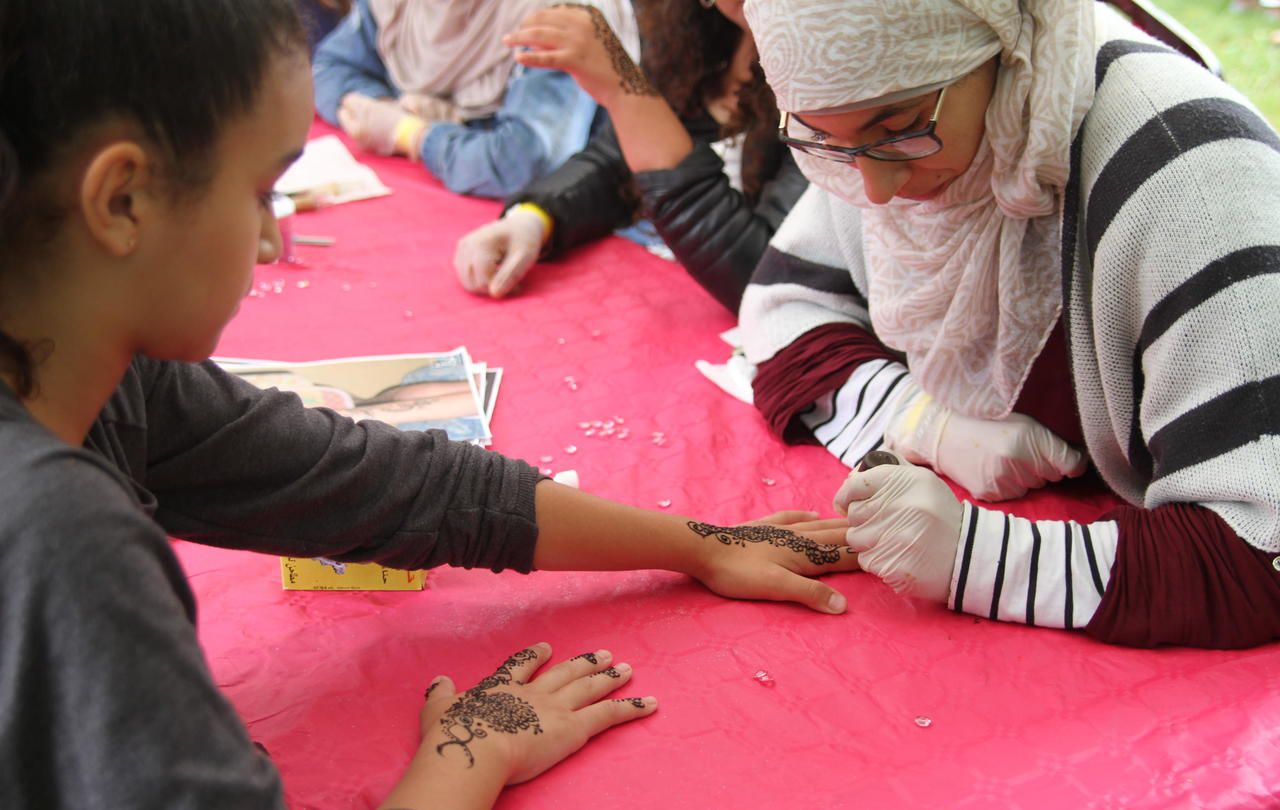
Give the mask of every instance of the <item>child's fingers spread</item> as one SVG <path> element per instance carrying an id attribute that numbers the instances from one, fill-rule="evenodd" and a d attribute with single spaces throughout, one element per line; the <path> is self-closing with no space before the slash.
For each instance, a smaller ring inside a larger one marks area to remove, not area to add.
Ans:
<path id="1" fill-rule="evenodd" d="M 596 702 L 625 684 L 630 680 L 633 673 L 632 667 L 626 663 L 620 663 L 600 670 L 592 674 L 574 680 L 560 689 L 558 695 L 567 700 L 572 708 L 576 710 Z"/>
<path id="2" fill-rule="evenodd" d="M 657 701 L 654 696 L 606 699 L 585 707 L 577 712 L 577 716 L 587 722 L 588 733 L 592 736 L 619 724 L 645 717 L 655 712 L 657 708 Z"/>
<path id="3" fill-rule="evenodd" d="M 538 679 L 537 686 L 548 691 L 556 691 L 576 680 L 607 668 L 612 662 L 612 655 L 607 649 L 579 654 L 550 668 Z"/>

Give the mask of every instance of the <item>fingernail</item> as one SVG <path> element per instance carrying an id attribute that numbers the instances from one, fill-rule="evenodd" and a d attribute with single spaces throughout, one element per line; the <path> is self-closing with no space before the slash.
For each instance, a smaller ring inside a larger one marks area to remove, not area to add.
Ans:
<path id="1" fill-rule="evenodd" d="M 657 705 L 657 701 L 656 697 L 652 696 L 646 696 L 642 699 L 646 706 L 652 707 Z"/>
<path id="2" fill-rule="evenodd" d="M 595 655 L 599 663 L 608 663 L 612 658 L 611 653 L 607 650 L 598 650 Z"/>
<path id="3" fill-rule="evenodd" d="M 847 606 L 847 600 L 843 594 L 836 592 L 827 599 L 827 607 L 829 612 L 833 614 L 843 613 Z"/>
<path id="4" fill-rule="evenodd" d="M 625 674 L 632 671 L 632 666 L 627 663 L 619 663 L 613 667 L 617 672 Z"/>

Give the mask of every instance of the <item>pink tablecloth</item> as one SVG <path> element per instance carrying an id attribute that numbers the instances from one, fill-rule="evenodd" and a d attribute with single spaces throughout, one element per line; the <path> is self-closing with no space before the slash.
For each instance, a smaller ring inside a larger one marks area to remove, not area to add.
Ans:
<path id="1" fill-rule="evenodd" d="M 1139 651 L 1102 646 L 1077 634 L 999 624 L 909 604 L 867 575 L 841 575 L 830 580 L 850 598 L 848 615 L 830 618 L 790 606 L 725 601 L 680 576 L 664 573 L 494 575 L 483 571 L 439 570 L 422 593 L 281 592 L 275 558 L 178 544 L 201 604 L 200 634 L 216 679 L 278 764 L 293 808 L 371 808 L 391 785 L 416 744 L 417 712 L 426 683 L 441 672 L 468 686 L 518 647 L 546 639 L 561 657 L 605 647 L 637 668 L 627 694 L 659 696 L 657 715 L 611 731 L 547 774 L 502 796 L 501 808 L 884 808 L 1274 807 L 1280 801 L 1280 646 L 1235 653 L 1182 650 Z M 722 394 L 694 370 L 694 359 L 722 360 L 727 350 L 717 337 L 733 320 L 678 269 L 621 240 L 609 239 L 537 270 L 521 296 L 501 303 L 468 295 L 456 285 L 450 259 L 456 238 L 497 214 L 497 204 L 451 196 L 415 165 L 369 158 L 395 195 L 298 216 L 296 231 L 337 237 L 334 248 L 299 248 L 310 269 L 258 268 L 258 281 L 284 280 L 284 292 L 248 299 L 218 348 L 223 355 L 293 359 L 441 350 L 465 343 L 475 358 L 507 369 L 493 424 L 496 449 L 557 470 L 576 468 L 585 490 L 637 505 L 730 523 L 791 506 L 824 510 L 845 471 L 821 449 L 780 447 L 752 409 Z M 1037 494 L 1013 507 L 1027 516 L 1091 518 L 1114 502 L 1094 486 L 1077 485 Z M 630 431 L 628 439 L 586 437 L 577 423 L 621 417 Z M 772 689 L 752 679 L 759 669 L 774 678 Z"/>

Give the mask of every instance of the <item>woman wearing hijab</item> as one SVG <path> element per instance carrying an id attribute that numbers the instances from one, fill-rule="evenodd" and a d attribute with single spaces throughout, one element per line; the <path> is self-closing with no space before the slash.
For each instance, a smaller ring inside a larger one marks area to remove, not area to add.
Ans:
<path id="1" fill-rule="evenodd" d="M 1103 641 L 1133 645 L 1251 646 L 1280 636 L 1280 278 L 1280 138 L 1245 99 L 1192 62 L 1149 39 L 1108 8 L 1079 0 L 943 0 L 868 2 L 749 0 L 745 9 L 782 116 L 782 133 L 812 185 L 775 236 L 744 297 L 741 315 L 749 360 L 757 364 L 756 403 L 776 433 L 791 441 L 819 441 L 850 466 L 882 445 L 903 461 L 852 473 L 835 497 L 862 567 L 898 590 L 992 619 L 1082 630 Z M 959 501 L 929 466 L 987 501 L 1009 498 L 1086 469 L 1085 452 L 1125 504 L 1095 522 L 1031 521 Z"/>
<path id="2" fill-rule="evenodd" d="M 523 18 L 554 0 L 358 0 L 350 15 L 321 42 L 313 58 L 317 110 L 326 121 L 341 127 L 364 148 L 379 154 L 398 154 L 417 160 L 453 192 L 486 197 L 505 197 L 554 169 L 587 143 L 597 105 L 565 72 L 518 67 L 500 37 L 516 29 Z M 597 3 L 632 54 L 638 53 L 638 36 L 629 4 L 623 0 L 603 0 Z"/>

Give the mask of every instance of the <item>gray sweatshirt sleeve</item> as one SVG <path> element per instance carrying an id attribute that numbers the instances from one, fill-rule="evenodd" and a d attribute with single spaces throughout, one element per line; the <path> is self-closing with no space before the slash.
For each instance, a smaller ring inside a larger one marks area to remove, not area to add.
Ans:
<path id="1" fill-rule="evenodd" d="M 213 683 L 195 634 L 193 597 L 167 539 L 131 498 L 121 481 L 82 451 L 54 448 L 46 437 L 43 450 L 0 461 L 0 469 L 10 478 L 0 483 L 0 679 L 0 808 L 79 808 L 283 810 L 280 780 L 272 764 L 254 749 L 238 716 Z"/>
<path id="2" fill-rule="evenodd" d="M 139 360 L 147 433 L 145 485 L 158 499 L 157 521 L 171 534 L 205 543 L 291 556 L 323 557 L 410 569 L 443 565 L 531 571 L 537 532 L 533 494 L 540 477 L 534 467 L 472 445 L 453 442 L 441 431 L 405 432 L 370 420 L 358 423 L 327 410 L 304 407 L 295 394 L 260 390 L 208 363 L 196 365 Z"/>

